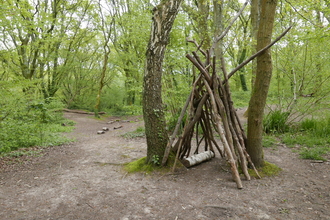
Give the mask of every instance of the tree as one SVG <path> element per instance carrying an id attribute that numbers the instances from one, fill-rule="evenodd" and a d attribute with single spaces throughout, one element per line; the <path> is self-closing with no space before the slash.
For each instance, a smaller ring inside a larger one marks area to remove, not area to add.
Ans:
<path id="1" fill-rule="evenodd" d="M 45 98 L 53 97 L 60 87 L 70 68 L 72 68 L 72 58 L 78 49 L 81 42 L 86 34 L 82 30 L 89 31 L 81 27 L 89 24 L 90 17 L 88 17 L 88 12 L 91 7 L 91 3 L 87 1 L 71 2 L 55 0 L 47 1 L 15 1 L 9 0 L 4 2 L 1 8 L 0 19 L 0 32 L 1 40 L 0 47 L 4 47 L 9 51 L 15 50 L 17 54 L 6 58 L 6 62 L 10 65 L 12 72 L 29 80 L 39 79 L 41 90 Z"/>
<path id="2" fill-rule="evenodd" d="M 162 67 L 165 51 L 168 44 L 171 30 L 180 5 L 183 0 L 162 0 L 159 5 L 154 8 L 151 29 L 151 34 L 147 48 L 144 80 L 143 103 L 143 113 L 145 125 L 145 130 L 147 141 L 147 163 L 153 162 L 157 163 L 161 161 L 167 144 L 168 138 L 162 100 Z"/>
<path id="3" fill-rule="evenodd" d="M 102 34 L 102 38 L 103 46 L 102 44 L 103 52 L 103 59 L 102 68 L 99 81 L 99 85 L 94 110 L 95 117 L 99 117 L 100 106 L 101 102 L 101 98 L 102 90 L 105 84 L 105 80 L 108 67 L 109 56 L 111 52 L 110 45 L 109 45 L 113 27 L 114 20 L 114 16 L 111 13 L 111 5 L 108 5 L 109 8 L 105 9 L 109 14 L 105 15 L 103 11 L 104 7 L 103 8 L 100 0 L 98 4 L 100 23 L 99 27 L 101 30 Z"/>
<path id="4" fill-rule="evenodd" d="M 261 0 L 252 0 L 251 3 L 251 10 L 250 8 L 251 14 L 251 37 L 252 43 L 251 45 L 252 53 L 256 53 L 257 51 L 257 42 L 258 32 L 260 13 L 260 6 Z M 252 63 L 252 69 L 251 86 L 253 90 L 253 88 L 255 81 L 256 73 L 257 69 L 256 64 L 256 60 L 253 60 Z"/>
<path id="5" fill-rule="evenodd" d="M 137 104 L 141 104 L 141 92 L 142 88 L 143 66 L 148 39 L 150 32 L 140 30 L 147 30 L 150 26 L 150 19 L 148 15 L 150 15 L 150 3 L 145 0 L 140 0 L 128 1 L 125 0 L 117 2 L 118 6 L 113 8 L 116 10 L 116 23 L 114 33 L 114 37 L 111 39 L 115 50 L 117 54 L 115 62 L 120 68 L 125 76 L 125 96 L 124 103 L 129 106 L 132 106 Z"/>
<path id="6" fill-rule="evenodd" d="M 263 124 L 264 106 L 265 108 L 267 97 L 272 75 L 272 65 L 271 50 L 269 49 L 257 57 L 257 69 L 255 83 L 252 91 L 252 95 L 249 103 L 248 122 L 247 147 L 247 151 L 256 167 L 260 167 L 264 165 L 264 161 L 262 144 Z M 272 35 L 277 2 L 277 0 L 266 0 L 261 2 L 261 8 L 260 21 L 258 30 L 257 45 L 257 51 L 261 50 L 261 49 L 270 44 Z"/>

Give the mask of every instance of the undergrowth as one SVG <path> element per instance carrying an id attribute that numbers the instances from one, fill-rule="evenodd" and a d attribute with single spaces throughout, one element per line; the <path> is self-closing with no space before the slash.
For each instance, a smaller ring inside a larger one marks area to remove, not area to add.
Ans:
<path id="1" fill-rule="evenodd" d="M 327 155 L 330 154 L 330 115 L 325 115 L 321 117 L 313 118 L 307 118 L 300 122 L 295 124 L 294 126 L 287 123 L 289 115 L 287 112 L 274 111 L 267 116 L 264 121 L 264 132 L 269 135 L 264 136 L 264 141 L 263 143 L 264 147 L 268 147 L 276 143 L 269 137 L 273 136 L 275 140 L 277 137 L 285 144 L 289 147 L 297 149 L 299 153 L 301 158 L 305 159 L 322 160 L 327 160 Z"/>
<path id="2" fill-rule="evenodd" d="M 36 98 L 31 94 L 17 89 L 15 82 L 11 84 L 0 84 L 0 95 L 2 98 L 0 101 L 0 154 L 11 152 L 22 148 L 26 148 L 36 146 L 47 146 L 60 145 L 70 141 L 72 141 L 62 135 L 63 132 L 70 132 L 73 128 L 73 122 L 64 119 L 62 112 L 63 104 L 58 100 L 53 98 L 41 99 Z M 31 86 L 28 83 L 26 87 Z"/>

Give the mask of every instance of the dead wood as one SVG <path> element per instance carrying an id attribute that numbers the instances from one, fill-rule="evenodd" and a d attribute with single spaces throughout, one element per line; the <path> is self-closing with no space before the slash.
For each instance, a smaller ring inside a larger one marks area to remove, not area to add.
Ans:
<path id="1" fill-rule="evenodd" d="M 287 33 L 292 27 L 291 25 L 290 27 L 286 29 L 283 33 L 268 45 L 250 57 L 235 68 L 228 74 L 228 79 L 235 73 L 240 69 L 242 68 L 251 61 L 262 53 L 266 50 L 270 48 L 272 46 L 283 37 L 287 34 Z M 226 83 L 228 81 L 226 80 L 222 83 Z"/>
<path id="2" fill-rule="evenodd" d="M 187 158 L 182 159 L 181 162 L 185 167 L 190 167 L 201 163 L 208 160 L 212 159 L 215 155 L 213 151 L 205 151 L 205 152 L 198 154 L 194 154 L 194 155 Z"/>
<path id="3" fill-rule="evenodd" d="M 77 110 L 67 109 L 63 109 L 64 112 L 68 112 L 73 113 L 84 114 L 93 115 L 96 113 L 84 111 L 82 110 Z M 99 112 L 98 114 L 100 115 L 105 114 L 107 113 L 105 112 Z"/>
<path id="4" fill-rule="evenodd" d="M 269 45 L 262 49 L 235 68 L 228 74 L 225 67 L 225 62 L 223 57 L 217 58 L 211 54 L 214 47 L 206 51 L 202 51 L 196 41 L 189 40 L 197 46 L 197 51 L 192 53 L 194 55 L 185 55 L 197 69 L 200 73 L 194 83 L 190 94 L 182 110 L 175 129 L 166 148 L 162 163 L 164 165 L 168 159 L 169 151 L 173 150 L 176 154 L 173 170 L 174 170 L 178 159 L 187 167 L 198 164 L 212 158 L 218 150 L 221 157 L 225 157 L 231 169 L 232 177 L 239 189 L 243 188 L 238 169 L 239 167 L 247 180 L 251 179 L 248 170 L 248 164 L 254 169 L 258 177 L 260 177 L 246 150 L 246 135 L 233 104 L 228 80 L 233 74 L 260 54 L 268 49 L 285 35 L 289 31 L 291 26 L 285 31 Z M 215 42 L 220 40 L 227 34 L 229 29 L 245 7 L 247 2 L 240 11 L 229 26 L 220 36 L 215 39 Z M 187 114 L 186 121 L 181 135 L 177 138 L 178 128 L 185 114 Z M 222 72 L 221 76 L 216 71 L 216 59 L 220 59 Z M 193 137 L 195 137 L 196 144 L 194 151 L 192 145 Z M 199 56 L 197 52 L 200 52 L 204 57 L 204 62 Z M 214 134 L 218 135 L 220 140 L 216 139 Z M 208 157 L 203 156 L 208 155 Z"/>

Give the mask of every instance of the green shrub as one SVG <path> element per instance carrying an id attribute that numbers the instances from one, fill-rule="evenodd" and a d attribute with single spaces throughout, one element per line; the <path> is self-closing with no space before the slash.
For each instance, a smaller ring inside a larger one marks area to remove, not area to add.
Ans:
<path id="1" fill-rule="evenodd" d="M 33 90 L 32 88 L 22 82 L 0 82 L 0 97 L 3 97 L 0 101 L 0 153 L 8 152 L 22 148 L 34 146 L 57 145 L 70 141 L 68 139 L 60 135 L 60 132 L 66 132 L 73 128 L 69 126 L 62 126 L 63 123 L 68 124 L 64 118 L 61 109 L 63 108 L 63 104 L 58 100 L 53 98 L 43 99 L 34 98 L 37 95 L 31 95 Z M 22 87 L 30 88 L 29 92 L 23 92 Z"/>
<path id="2" fill-rule="evenodd" d="M 306 119 L 302 121 L 299 127 L 300 131 L 304 131 L 311 134 L 316 137 L 321 137 L 325 138 L 330 137 L 330 118 L 329 116 L 325 116 L 327 117 L 323 117 L 318 119 L 311 118 L 313 119 Z"/>
<path id="3" fill-rule="evenodd" d="M 263 126 L 264 132 L 268 134 L 271 133 L 284 133 L 288 131 L 289 131 L 288 119 L 290 114 L 290 112 L 283 112 L 279 110 L 274 110 L 276 111 L 272 111 L 264 118 L 263 122 Z"/>

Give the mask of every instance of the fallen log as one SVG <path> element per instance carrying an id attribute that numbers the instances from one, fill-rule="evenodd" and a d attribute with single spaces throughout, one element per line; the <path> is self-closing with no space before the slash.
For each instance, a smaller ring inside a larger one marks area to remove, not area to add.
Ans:
<path id="1" fill-rule="evenodd" d="M 93 115 L 96 113 L 92 112 L 89 112 L 81 110 L 64 109 L 63 110 L 64 112 L 75 113 L 80 114 L 84 114 Z M 98 114 L 100 115 L 105 114 L 107 113 L 105 112 L 99 112 Z"/>
<path id="2" fill-rule="evenodd" d="M 210 151 L 205 151 L 205 152 L 193 155 L 187 158 L 182 158 L 184 159 L 180 160 L 183 165 L 188 168 L 189 167 L 196 165 L 209 160 L 213 158 L 215 156 L 214 152 Z"/>

